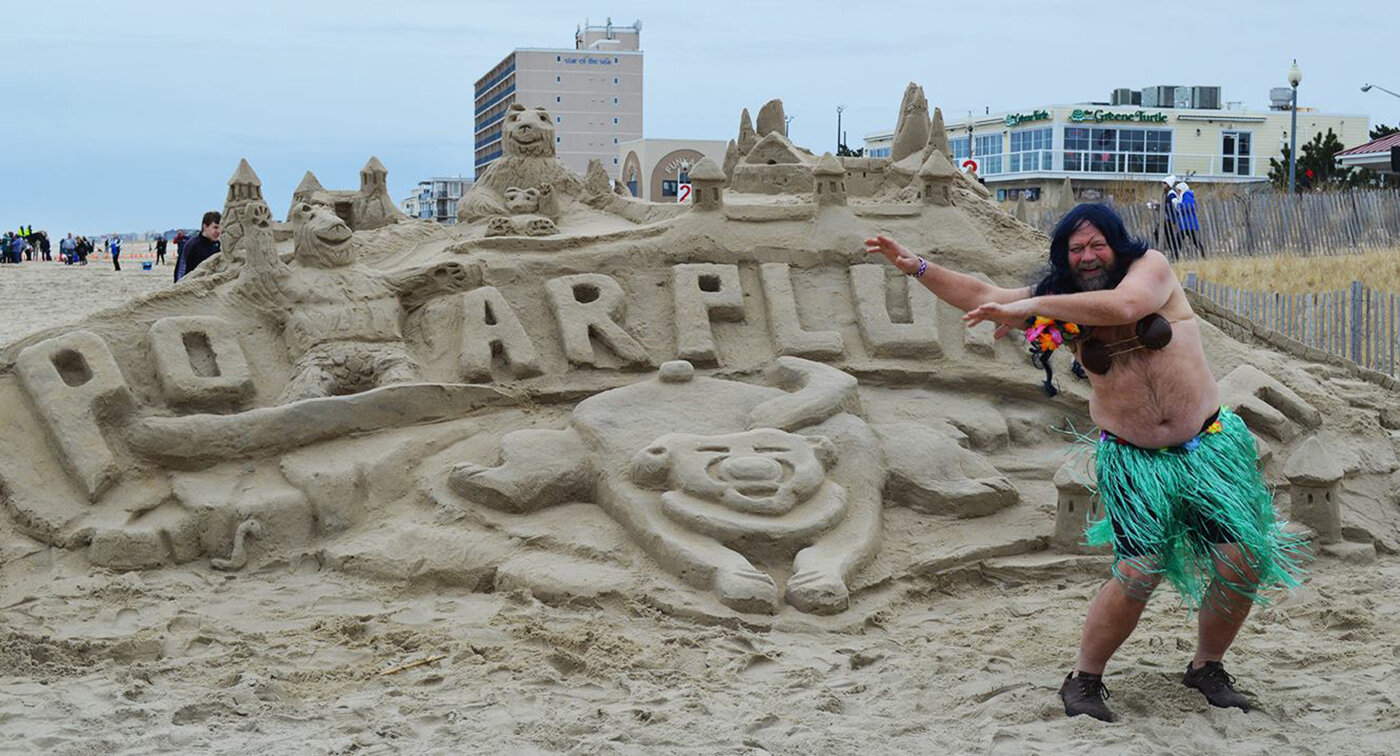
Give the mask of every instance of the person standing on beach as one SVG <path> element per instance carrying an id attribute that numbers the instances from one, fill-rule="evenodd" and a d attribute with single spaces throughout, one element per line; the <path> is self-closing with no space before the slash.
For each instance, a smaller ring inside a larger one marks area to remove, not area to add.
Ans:
<path id="1" fill-rule="evenodd" d="M 1154 588 L 1165 577 L 1197 614 L 1198 644 L 1181 682 L 1201 692 L 1212 706 L 1251 709 L 1251 700 L 1237 690 L 1221 662 L 1262 590 L 1272 586 L 1296 587 L 1303 542 L 1283 530 L 1260 471 L 1254 439 L 1239 416 L 1219 404 L 1219 391 L 1204 354 L 1199 323 L 1164 254 L 1129 236 L 1122 219 L 1107 205 L 1081 204 L 1067 213 L 1052 233 L 1049 271 L 1034 287 L 1001 288 L 933 264 L 885 236 L 865 240 L 866 252 L 881 254 L 946 302 L 964 311 L 967 326 L 995 322 L 997 338 L 1024 327 L 1042 345 L 1041 337 L 1053 330 L 1055 346 L 1067 343 L 1090 373 L 1090 416 L 1102 430 L 1096 448 L 1096 477 L 1105 518 L 1090 525 L 1086 538 L 1091 545 L 1112 544 L 1114 554 L 1113 576 L 1091 602 L 1081 636 L 1078 659 L 1059 690 L 1066 714 L 1113 721 L 1102 676 L 1110 659 L 1135 628 Z"/>
<path id="2" fill-rule="evenodd" d="M 201 232 L 183 245 L 178 254 L 173 281 L 178 282 L 205 261 L 220 252 L 219 242 L 221 215 L 217 210 L 204 213 L 201 224 Z"/>
<path id="3" fill-rule="evenodd" d="M 120 234 L 113 234 L 110 238 L 110 250 L 111 260 L 115 270 L 121 271 L 119 260 L 122 242 Z"/>
<path id="4" fill-rule="evenodd" d="M 165 258 L 167 246 L 167 241 L 163 235 L 156 239 L 155 244 L 156 260 L 156 264 L 161 265 L 165 264 Z"/>

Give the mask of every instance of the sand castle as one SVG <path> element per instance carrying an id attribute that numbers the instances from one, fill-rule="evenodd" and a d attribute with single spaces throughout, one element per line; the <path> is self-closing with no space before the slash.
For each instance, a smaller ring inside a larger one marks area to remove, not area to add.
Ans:
<path id="1" fill-rule="evenodd" d="M 429 581 L 483 592 L 507 587 L 555 602 L 617 594 L 695 618 L 826 617 L 852 627 L 933 575 L 995 560 L 1033 572 L 1034 559 L 1101 559 L 1074 553 L 1093 489 L 1059 471 L 1073 448 L 1060 429 L 1087 427 L 1087 385 L 1065 376 L 1058 397 L 1046 399 L 1021 343 L 992 340 L 990 326 L 965 329 L 956 312 L 883 262 L 864 258 L 861 238 L 892 234 L 923 255 L 1006 285 L 1030 280 L 1044 260 L 1046 238 L 996 209 L 950 161 L 940 114 L 913 83 L 905 93 L 890 159 L 819 156 L 787 139 L 781 101 L 764 104 L 753 126 L 745 109 L 722 166 L 705 159 L 693 167 L 694 201 L 666 206 L 620 196 L 600 164 L 579 177 L 555 157 L 548 110 L 515 106 L 507 114 L 504 152 L 464 198 L 457 227 L 400 218 L 384 190 L 385 167 L 371 157 L 358 192 L 328 192 L 308 173 L 278 225 L 247 162 L 230 179 L 225 265 L 103 318 L 33 336 L 0 351 L 0 393 L 7 432 L 0 442 L 0 493 L 7 518 L 29 539 L 84 554 L 95 565 L 126 570 L 203 562 L 228 570 L 313 552 L 323 565 L 387 581 Z M 1287 478 L 1300 490 L 1322 484 L 1298 471 L 1320 437 L 1343 458 L 1342 479 L 1328 481 L 1326 506 L 1293 505 L 1323 540 L 1363 540 L 1384 551 L 1400 550 L 1400 527 L 1388 478 L 1399 466 L 1388 436 L 1398 397 L 1387 382 L 1244 326 L 1196 299 L 1225 399 L 1276 452 L 1265 466 L 1287 514 Z"/>

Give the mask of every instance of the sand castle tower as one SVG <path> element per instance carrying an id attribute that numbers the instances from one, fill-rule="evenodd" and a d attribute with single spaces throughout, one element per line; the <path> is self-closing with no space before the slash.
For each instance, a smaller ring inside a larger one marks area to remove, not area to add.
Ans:
<path id="1" fill-rule="evenodd" d="M 936 107 L 931 119 L 929 136 L 928 151 L 936 150 L 942 152 L 951 159 L 951 151 L 941 108 Z"/>
<path id="2" fill-rule="evenodd" d="M 226 205 L 230 204 L 262 199 L 261 186 L 260 180 L 246 159 L 241 159 L 235 172 L 228 181 L 228 191 L 226 199 Z"/>
<path id="3" fill-rule="evenodd" d="M 246 227 L 255 214 L 268 214 L 268 209 L 262 197 L 260 180 L 246 159 L 242 159 L 228 182 L 228 190 L 225 204 L 222 211 L 221 226 L 222 231 L 221 244 L 223 250 L 231 252 L 237 248 L 245 235 L 252 229 Z"/>
<path id="4" fill-rule="evenodd" d="M 740 126 L 736 146 L 740 157 L 748 154 L 758 142 L 759 137 L 754 128 L 748 108 L 744 108 L 741 113 Z"/>
<path id="5" fill-rule="evenodd" d="M 1293 519 L 1313 529 L 1318 535 L 1321 544 L 1334 544 L 1342 541 L 1342 528 L 1340 514 L 1340 484 L 1345 474 L 1343 469 L 1316 436 L 1312 436 L 1296 449 L 1285 464 L 1284 473 L 1289 481 L 1292 513 Z"/>
<path id="6" fill-rule="evenodd" d="M 1060 467 L 1053 479 L 1058 492 L 1055 526 L 1052 543 L 1057 550 L 1073 553 L 1089 553 L 1095 551 L 1085 544 L 1085 530 L 1089 523 L 1103 516 L 1097 497 L 1090 487 L 1092 470 L 1086 471 L 1081 460 L 1071 460 Z"/>
<path id="7" fill-rule="evenodd" d="M 1073 189 L 1070 178 L 1066 176 L 1059 190 L 1059 194 L 1056 208 L 1062 212 L 1067 212 L 1075 206 L 1075 198 Z"/>
<path id="8" fill-rule="evenodd" d="M 372 194 L 382 189 L 387 192 L 387 169 L 377 157 L 371 156 L 360 172 L 360 191 L 367 195 Z"/>
<path id="9" fill-rule="evenodd" d="M 813 175 L 815 183 L 815 197 L 818 205 L 836 205 L 843 206 L 847 204 L 846 181 L 846 170 L 830 152 L 823 154 L 813 169 Z"/>
<path id="10" fill-rule="evenodd" d="M 315 193 L 320 192 L 325 192 L 324 188 L 313 173 L 308 170 L 294 191 L 292 197 L 294 203 L 303 202 L 309 202 Z"/>
<path id="11" fill-rule="evenodd" d="M 890 154 L 891 163 L 897 163 L 911 155 L 922 153 L 928 145 L 930 137 L 930 119 L 928 113 L 928 103 L 921 86 L 911 82 L 906 88 L 901 104 Z"/>
<path id="12" fill-rule="evenodd" d="M 787 137 L 787 125 L 783 103 L 780 99 L 773 99 L 763 105 L 759 111 L 756 122 L 756 130 L 757 138 L 760 139 L 772 133 L 776 133 Z M 743 149 L 742 140 L 743 136 L 741 123 L 741 141 L 740 148 Z"/>
<path id="13" fill-rule="evenodd" d="M 689 175 L 692 185 L 692 203 L 695 211 L 717 211 L 723 207 L 723 188 L 726 181 L 726 174 L 708 157 L 702 157 L 690 170 Z"/>
<path id="14" fill-rule="evenodd" d="M 922 199 L 924 204 L 939 206 L 949 206 L 953 205 L 952 194 L 952 184 L 958 177 L 958 173 L 946 155 L 941 150 L 932 150 L 920 169 L 918 175 Z"/>

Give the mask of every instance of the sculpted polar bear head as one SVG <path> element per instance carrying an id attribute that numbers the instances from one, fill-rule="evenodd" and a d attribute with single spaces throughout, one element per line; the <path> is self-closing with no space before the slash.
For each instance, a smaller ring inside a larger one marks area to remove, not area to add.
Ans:
<path id="1" fill-rule="evenodd" d="M 784 514 L 809 498 L 825 482 L 827 470 L 835 461 L 835 446 L 825 436 L 805 436 L 769 428 L 722 435 L 666 434 L 634 456 L 631 472 L 633 481 L 644 487 L 677 490 L 721 504 L 734 511 L 771 516 Z"/>
<path id="2" fill-rule="evenodd" d="M 555 136 L 554 123 L 547 111 L 542 106 L 528 110 L 519 103 L 513 103 L 507 111 L 503 126 L 503 151 L 507 156 L 555 157 Z"/>

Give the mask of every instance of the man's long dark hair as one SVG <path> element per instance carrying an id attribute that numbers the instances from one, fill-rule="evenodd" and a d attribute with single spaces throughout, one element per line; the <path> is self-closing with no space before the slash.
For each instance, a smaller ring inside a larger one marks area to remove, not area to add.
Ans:
<path id="1" fill-rule="evenodd" d="M 1076 206 L 1061 219 L 1052 233 L 1049 269 L 1034 287 L 1034 295 L 1075 293 L 1080 291 L 1069 263 L 1069 237 L 1086 222 L 1099 230 L 1114 253 L 1114 264 L 1109 274 L 1108 288 L 1114 288 L 1121 282 L 1132 262 L 1142 257 L 1148 249 L 1147 243 L 1130 235 L 1122 219 L 1110 206 L 1100 203 L 1084 203 Z M 1033 355 L 1032 363 L 1045 371 L 1044 392 L 1052 397 L 1059 393 L 1053 382 L 1053 369 L 1050 363 L 1051 352 Z M 1085 377 L 1079 364 L 1076 360 L 1071 366 L 1075 375 L 1081 378 Z"/>
<path id="2" fill-rule="evenodd" d="M 1052 233 L 1049 270 L 1034 288 L 1034 295 L 1075 293 L 1079 291 L 1068 258 L 1069 237 L 1082 225 L 1087 223 L 1099 230 L 1114 253 L 1114 265 L 1109 274 L 1109 288 L 1116 287 L 1124 277 L 1131 263 L 1144 255 L 1148 249 L 1148 243 L 1130 235 L 1122 219 L 1110 206 L 1100 203 L 1084 203 L 1076 206 L 1061 219 Z"/>

